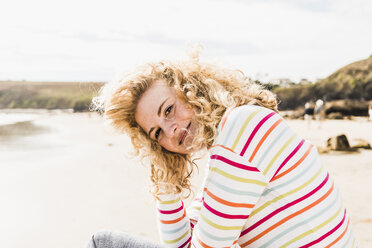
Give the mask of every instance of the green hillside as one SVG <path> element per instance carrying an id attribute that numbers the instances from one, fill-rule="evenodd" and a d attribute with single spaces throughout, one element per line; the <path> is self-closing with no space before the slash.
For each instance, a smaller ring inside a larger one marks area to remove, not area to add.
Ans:
<path id="1" fill-rule="evenodd" d="M 88 110 L 89 105 L 93 96 L 95 96 L 103 83 L 94 83 L 62 82 L 38 82 L 16 81 L 0 81 L 0 108 L 34 108 L 57 109 L 74 109 L 74 111 L 84 111 Z"/>
<path id="2" fill-rule="evenodd" d="M 279 106 L 281 110 L 295 109 L 302 106 L 309 101 L 314 101 L 317 99 L 322 99 L 328 102 L 338 100 L 345 100 L 367 104 L 366 101 L 372 100 L 372 55 L 369 58 L 352 63 L 336 71 L 326 78 L 315 83 L 291 84 L 290 86 L 272 85 L 273 90 L 277 95 L 281 102 Z"/>

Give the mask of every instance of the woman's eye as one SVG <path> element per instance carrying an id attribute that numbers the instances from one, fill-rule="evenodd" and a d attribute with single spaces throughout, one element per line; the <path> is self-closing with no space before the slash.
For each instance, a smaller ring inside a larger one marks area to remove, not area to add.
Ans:
<path id="1" fill-rule="evenodd" d="M 160 128 L 156 130 L 158 131 L 155 132 L 155 139 L 157 140 L 160 134 L 161 129 Z"/>
<path id="2" fill-rule="evenodd" d="M 172 110 L 173 109 L 173 105 L 169 106 L 165 111 L 165 116 L 168 116 Z"/>

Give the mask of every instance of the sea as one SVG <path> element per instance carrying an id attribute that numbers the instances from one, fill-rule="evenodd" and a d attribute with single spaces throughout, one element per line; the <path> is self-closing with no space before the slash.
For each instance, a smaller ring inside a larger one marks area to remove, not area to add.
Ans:
<path id="1" fill-rule="evenodd" d="M 46 125 L 44 120 L 53 115 L 64 113 L 73 113 L 72 109 L 62 110 L 32 109 L 0 109 L 0 151 L 7 151 L 31 150 L 48 147 L 52 148 L 50 140 L 53 135 L 58 133 L 58 130 L 52 126 Z"/>

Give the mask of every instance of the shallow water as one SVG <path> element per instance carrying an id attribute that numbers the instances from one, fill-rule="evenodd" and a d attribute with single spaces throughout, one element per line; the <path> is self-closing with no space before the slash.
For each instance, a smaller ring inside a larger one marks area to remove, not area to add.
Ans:
<path id="1" fill-rule="evenodd" d="M 56 134 L 57 136 L 58 130 L 48 126 L 40 124 L 40 120 L 47 118 L 50 114 L 44 111 L 42 114 L 39 110 L 39 113 L 22 113 L 18 112 L 12 113 L 6 112 L 8 113 L 0 112 L 0 151 L 25 150 L 31 150 L 43 148 L 51 148 L 55 147 L 51 141 L 51 135 Z"/>

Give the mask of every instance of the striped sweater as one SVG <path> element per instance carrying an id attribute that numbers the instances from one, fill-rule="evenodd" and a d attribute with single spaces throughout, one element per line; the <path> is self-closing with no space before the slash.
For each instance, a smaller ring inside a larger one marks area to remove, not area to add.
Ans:
<path id="1" fill-rule="evenodd" d="M 298 136 L 293 131 L 280 116 L 271 110 L 258 106 L 246 105 L 226 111 L 218 127 L 218 134 L 213 146 L 209 151 L 208 171 L 202 187 L 190 207 L 186 210 L 182 201 L 178 195 L 161 195 L 157 203 L 159 232 L 163 243 L 168 247 L 357 247 L 348 215 L 343 204 L 338 190 L 321 162 L 315 146 Z"/>

